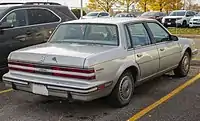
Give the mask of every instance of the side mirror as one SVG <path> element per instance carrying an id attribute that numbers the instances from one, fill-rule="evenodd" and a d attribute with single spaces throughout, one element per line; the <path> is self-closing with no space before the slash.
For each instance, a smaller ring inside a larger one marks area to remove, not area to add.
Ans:
<path id="1" fill-rule="evenodd" d="M 177 36 L 173 35 L 170 35 L 170 40 L 173 41 L 178 41 L 179 40 Z"/>
<path id="2" fill-rule="evenodd" d="M 11 25 L 13 24 L 8 22 L 4 22 L 0 24 L 0 29 L 2 29 L 13 28 L 15 26 Z"/>

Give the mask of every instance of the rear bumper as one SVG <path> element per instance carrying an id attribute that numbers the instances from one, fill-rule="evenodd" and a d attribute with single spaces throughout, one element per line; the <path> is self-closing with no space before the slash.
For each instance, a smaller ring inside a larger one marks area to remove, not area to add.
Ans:
<path id="1" fill-rule="evenodd" d="M 109 95 L 112 90 L 112 81 L 106 82 L 95 83 L 87 84 L 76 83 L 71 82 L 67 82 L 67 80 L 64 84 L 62 81 L 54 80 L 54 82 L 47 81 L 45 81 L 49 79 L 43 79 L 35 77 L 35 78 L 30 77 L 26 76 L 21 77 L 23 76 L 13 75 L 9 73 L 8 73 L 3 76 L 3 80 L 6 86 L 9 87 L 14 88 L 12 89 L 19 90 L 29 92 L 36 94 L 48 96 L 54 96 L 58 97 L 67 98 L 75 100 L 86 101 L 90 101 Z M 39 85 L 45 87 L 45 90 L 47 91 L 44 95 L 44 92 L 36 93 L 33 90 L 33 85 Z"/>

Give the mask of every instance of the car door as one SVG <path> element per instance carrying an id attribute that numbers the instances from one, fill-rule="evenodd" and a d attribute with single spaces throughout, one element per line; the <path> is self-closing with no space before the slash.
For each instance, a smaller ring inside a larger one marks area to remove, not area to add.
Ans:
<path id="1" fill-rule="evenodd" d="M 30 8 L 32 9 L 27 9 L 28 19 L 28 23 L 30 28 L 29 29 L 27 32 L 27 42 L 28 40 L 27 46 L 32 45 L 43 43 L 47 41 L 50 36 L 52 32 L 61 21 L 61 18 L 57 15 L 48 9 L 44 8 Z"/>
<path id="2" fill-rule="evenodd" d="M 195 14 L 191 11 L 187 11 L 186 16 L 187 23 L 188 25 L 190 20 L 194 15 Z"/>
<path id="3" fill-rule="evenodd" d="M 0 68 L 3 67 L 5 67 L 7 64 L 7 58 L 9 54 L 9 53 L 13 51 L 24 47 L 23 44 L 25 42 L 26 38 L 26 34 L 27 18 L 26 10 L 22 9 L 18 9 L 10 12 L 2 18 L 1 24 L 7 24 L 11 25 L 10 28 L 1 29 L 0 32 L 0 49 L 1 47 L 0 56 Z"/>
<path id="4" fill-rule="evenodd" d="M 181 49 L 180 45 L 178 41 L 171 41 L 170 38 L 170 34 L 159 24 L 155 22 L 148 22 L 147 24 L 152 33 L 154 39 L 154 43 L 155 41 L 159 53 L 160 59 L 160 71 L 163 71 L 174 67 L 178 65 L 181 59 Z"/>
<path id="5" fill-rule="evenodd" d="M 141 80 L 142 80 L 156 73 L 159 69 L 159 57 L 157 49 L 155 44 L 152 44 L 151 40 L 147 31 L 143 23 L 132 23 L 134 24 L 129 24 L 127 25 L 127 29 L 128 29 L 131 41 L 132 48 L 134 48 L 130 51 L 133 51 L 136 63 L 137 63 L 140 69 L 140 74 L 141 72 L 140 79 Z"/>

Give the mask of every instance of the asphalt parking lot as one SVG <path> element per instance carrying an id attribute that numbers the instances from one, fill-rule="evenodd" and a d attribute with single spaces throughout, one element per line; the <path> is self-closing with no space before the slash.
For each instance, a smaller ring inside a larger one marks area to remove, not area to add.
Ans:
<path id="1" fill-rule="evenodd" d="M 86 103 L 78 102 L 70 102 L 64 99 L 52 98 L 45 97 L 31 94 L 24 92 L 7 90 L 2 82 L 0 82 L 0 121 L 122 121 L 138 119 L 140 121 L 173 121 L 171 120 L 180 121 L 196 121 L 200 120 L 200 79 L 200 65 L 192 66 L 190 72 L 188 76 L 184 78 L 179 78 L 175 77 L 170 73 L 163 76 L 147 82 L 137 88 L 133 98 L 130 104 L 124 108 L 118 109 L 113 108 L 106 104 L 105 100 L 101 99 L 94 101 Z"/>
<path id="2" fill-rule="evenodd" d="M 70 102 L 66 100 L 62 99 L 50 98 L 39 96 L 24 92 L 16 91 L 6 91 L 2 92 L 2 90 L 6 90 L 2 82 L 0 85 L 0 117 L 1 121 L 125 121 L 129 119 L 139 112 L 143 110 L 147 107 L 160 99 L 184 83 L 189 81 L 200 72 L 200 68 L 196 66 L 191 68 L 190 74 L 184 78 L 177 78 L 170 74 L 165 75 L 161 77 L 145 83 L 142 85 L 136 88 L 136 91 L 132 101 L 131 101 L 130 105 L 120 109 L 113 108 L 106 104 L 104 100 L 102 99 L 87 103 L 75 102 Z M 200 105 L 199 101 L 200 99 L 200 80 L 197 79 L 195 83 L 191 84 L 182 91 L 167 101 L 159 105 L 148 112 L 144 115 L 139 114 L 139 120 L 144 121 L 150 120 L 154 121 L 181 120 L 179 121 L 188 120 L 200 120 L 200 115 L 199 111 Z"/>

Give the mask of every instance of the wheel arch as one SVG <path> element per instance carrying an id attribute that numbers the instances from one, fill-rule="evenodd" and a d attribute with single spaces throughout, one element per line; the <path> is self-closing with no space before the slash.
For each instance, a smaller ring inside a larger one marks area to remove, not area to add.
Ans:
<path id="1" fill-rule="evenodd" d="M 114 86 L 115 86 L 122 74 L 127 71 L 131 71 L 132 73 L 132 75 L 134 79 L 134 81 L 137 81 L 139 77 L 140 73 L 140 71 L 139 66 L 135 63 L 129 62 L 127 63 L 126 63 L 120 67 L 116 74 L 116 77 L 114 82 Z"/>

